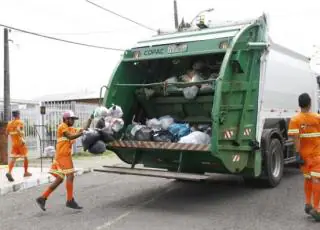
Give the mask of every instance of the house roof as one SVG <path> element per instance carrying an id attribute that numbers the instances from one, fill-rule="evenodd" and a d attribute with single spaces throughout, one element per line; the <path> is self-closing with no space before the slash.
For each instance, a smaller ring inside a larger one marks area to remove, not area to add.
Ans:
<path id="1" fill-rule="evenodd" d="M 40 102 L 36 100 L 32 100 L 16 99 L 10 99 L 11 104 L 27 104 L 38 105 L 39 103 Z M 3 98 L 0 98 L 0 104 L 3 104 L 4 100 Z"/>
<path id="2" fill-rule="evenodd" d="M 73 92 L 60 94 L 54 94 L 46 95 L 36 98 L 35 99 L 35 100 L 44 102 L 49 101 L 69 101 L 73 100 L 92 99 L 99 99 L 99 92 L 91 91 L 81 91 L 77 92 Z"/>

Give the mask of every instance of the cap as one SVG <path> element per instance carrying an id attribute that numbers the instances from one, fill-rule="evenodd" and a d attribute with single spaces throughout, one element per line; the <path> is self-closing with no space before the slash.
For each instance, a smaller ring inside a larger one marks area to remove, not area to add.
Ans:
<path id="1" fill-rule="evenodd" d="M 12 112 L 12 116 L 15 117 L 20 115 L 20 111 L 19 110 L 15 110 L 13 111 Z"/>
<path id="2" fill-rule="evenodd" d="M 63 118 L 65 119 L 69 118 L 78 119 L 77 115 L 76 117 L 73 111 L 69 110 L 67 112 L 66 110 L 63 114 Z"/>

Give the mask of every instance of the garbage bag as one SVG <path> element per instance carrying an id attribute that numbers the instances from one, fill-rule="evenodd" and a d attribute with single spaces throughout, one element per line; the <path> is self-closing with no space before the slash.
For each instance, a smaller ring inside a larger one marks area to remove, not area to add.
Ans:
<path id="1" fill-rule="evenodd" d="M 84 149 L 84 151 L 88 150 L 90 146 L 91 146 L 100 139 L 100 134 L 97 130 L 93 130 L 91 129 L 89 130 L 84 132 L 82 139 L 82 145 Z"/>
<path id="2" fill-rule="evenodd" d="M 110 115 L 110 113 L 109 109 L 103 106 L 100 106 L 96 108 L 94 112 L 94 117 L 97 118 L 106 117 Z"/>
<path id="3" fill-rule="evenodd" d="M 154 132 L 151 128 L 147 127 L 143 127 L 141 128 L 137 131 L 136 132 L 134 136 L 135 136 L 135 140 L 140 141 L 151 141 L 152 139 L 153 134 Z"/>
<path id="4" fill-rule="evenodd" d="M 161 123 L 157 118 L 153 118 L 151 119 L 146 121 L 146 123 L 147 127 L 148 127 L 154 130 L 155 131 L 157 131 L 161 129 L 162 128 Z"/>
<path id="5" fill-rule="evenodd" d="M 112 105 L 109 109 L 110 113 L 110 116 L 114 118 L 122 118 L 123 114 L 122 108 L 121 107 L 116 105 Z"/>
<path id="6" fill-rule="evenodd" d="M 102 117 L 97 121 L 96 126 L 96 128 L 101 129 L 105 128 L 105 121 L 104 117 Z"/>
<path id="7" fill-rule="evenodd" d="M 197 73 L 195 73 L 192 78 L 191 81 L 192 82 L 199 82 L 205 80 Z"/>
<path id="8" fill-rule="evenodd" d="M 162 130 L 158 131 L 154 132 L 154 133 L 152 137 L 153 141 L 158 142 L 173 142 L 174 140 L 174 135 L 170 132 L 167 130 Z"/>
<path id="9" fill-rule="evenodd" d="M 180 90 L 177 86 L 170 84 L 168 84 L 167 90 L 170 91 L 175 91 Z M 171 77 L 167 79 L 166 80 L 167 83 L 177 83 L 178 81 L 177 77 L 176 76 L 172 76 L 174 77 Z"/>
<path id="10" fill-rule="evenodd" d="M 106 117 L 105 120 L 105 128 L 109 129 L 111 131 L 116 133 L 120 131 L 123 127 L 124 126 L 124 122 L 123 119 L 119 118 L 111 117 Z"/>
<path id="11" fill-rule="evenodd" d="M 135 140 L 135 135 L 137 131 L 144 127 L 146 127 L 145 125 L 135 124 L 131 124 L 127 126 L 125 133 L 125 139 L 128 140 Z"/>
<path id="12" fill-rule="evenodd" d="M 209 135 L 205 133 L 199 131 L 195 131 L 186 136 L 182 137 L 178 142 L 179 143 L 198 144 L 210 144 L 211 140 Z"/>
<path id="13" fill-rule="evenodd" d="M 161 124 L 162 129 L 167 130 L 170 125 L 174 123 L 174 119 L 170 116 L 166 115 L 168 116 L 163 116 L 159 118 L 159 120 Z"/>
<path id="14" fill-rule="evenodd" d="M 183 94 L 185 98 L 191 100 L 189 99 L 193 99 L 197 96 L 199 89 L 197 86 L 190 86 L 192 87 L 187 87 L 183 89 Z"/>
<path id="15" fill-rule="evenodd" d="M 104 128 L 100 130 L 100 136 L 101 136 L 100 140 L 101 140 L 106 143 L 107 143 L 111 142 L 115 140 L 115 138 L 112 131 L 111 133 L 110 130 L 108 128 Z"/>
<path id="16" fill-rule="evenodd" d="M 106 150 L 106 145 L 102 140 L 98 140 L 98 141 L 94 143 L 94 144 L 89 147 L 89 152 L 93 154 L 101 154 L 105 152 Z"/>
<path id="17" fill-rule="evenodd" d="M 44 155 L 47 157 L 54 157 L 54 156 L 56 152 L 55 148 L 53 147 L 55 146 L 49 146 L 45 148 L 44 151 Z"/>
<path id="18" fill-rule="evenodd" d="M 191 131 L 191 129 L 189 125 L 187 124 L 174 123 L 172 124 L 168 127 L 168 130 L 173 134 L 175 138 L 179 140 L 182 137 L 188 135 Z"/>
<path id="19" fill-rule="evenodd" d="M 199 124 L 197 127 L 199 131 L 204 132 L 212 126 L 209 124 Z"/>

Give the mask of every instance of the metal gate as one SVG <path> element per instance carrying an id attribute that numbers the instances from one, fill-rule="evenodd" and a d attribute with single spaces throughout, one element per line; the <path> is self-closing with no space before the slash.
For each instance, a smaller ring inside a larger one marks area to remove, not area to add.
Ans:
<path id="1" fill-rule="evenodd" d="M 50 146 L 54 146 L 56 142 L 56 135 L 57 129 L 59 125 L 62 121 L 62 113 L 66 110 L 73 110 L 79 118 L 75 123 L 74 127 L 84 127 L 85 124 L 93 111 L 97 106 L 93 104 L 82 103 L 72 102 L 56 102 L 52 103 L 45 103 L 46 111 L 45 115 L 40 115 L 40 102 L 38 105 L 31 107 L 20 108 L 21 115 L 21 119 L 24 121 L 25 127 L 26 142 L 29 150 L 29 158 L 34 159 L 40 157 L 43 152 L 44 148 Z M 81 139 L 79 138 L 74 146 L 73 153 L 82 151 Z"/>

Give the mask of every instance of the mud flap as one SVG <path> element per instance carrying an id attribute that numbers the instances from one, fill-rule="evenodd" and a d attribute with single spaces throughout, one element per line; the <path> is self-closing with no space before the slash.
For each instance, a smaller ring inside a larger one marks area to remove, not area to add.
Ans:
<path id="1" fill-rule="evenodd" d="M 254 175 L 255 177 L 259 177 L 261 175 L 262 169 L 262 158 L 261 151 L 257 151 L 255 152 L 254 163 Z"/>
<path id="2" fill-rule="evenodd" d="M 222 156 L 222 154 L 218 156 L 223 162 L 224 165 L 229 172 L 234 173 L 239 173 L 247 166 L 248 160 L 248 152 L 237 152 L 239 153 L 230 154 L 232 153 L 228 154 L 224 153 Z"/>

